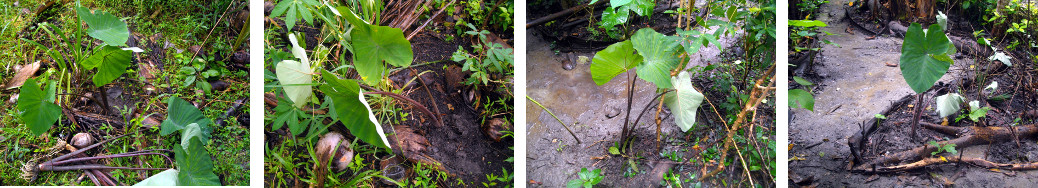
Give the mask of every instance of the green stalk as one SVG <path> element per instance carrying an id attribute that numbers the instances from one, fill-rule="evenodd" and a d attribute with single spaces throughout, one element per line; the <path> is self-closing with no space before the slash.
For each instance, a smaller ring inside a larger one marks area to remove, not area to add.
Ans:
<path id="1" fill-rule="evenodd" d="M 571 134 L 577 142 L 577 144 L 580 144 L 581 142 L 574 133 L 570 130 L 566 124 L 549 110 L 542 105 L 540 103 L 533 99 L 528 96 L 526 96 L 527 99 L 536 104 L 551 115 L 553 117 L 561 124 L 562 124 L 565 129 Z"/>

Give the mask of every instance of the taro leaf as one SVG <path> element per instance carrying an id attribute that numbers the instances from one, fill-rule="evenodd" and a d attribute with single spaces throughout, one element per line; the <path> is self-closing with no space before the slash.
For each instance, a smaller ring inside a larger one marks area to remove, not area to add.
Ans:
<path id="1" fill-rule="evenodd" d="M 909 28 L 902 47 L 902 54 L 900 58 L 900 68 L 903 76 L 910 87 L 917 93 L 921 93 L 931 88 L 936 81 L 947 72 L 948 69 L 953 62 L 949 55 L 955 53 L 955 48 L 943 32 L 938 24 L 930 25 L 928 30 L 924 32 L 920 24 L 914 22 Z"/>
<path id="2" fill-rule="evenodd" d="M 46 91 L 41 90 L 35 79 L 28 79 L 20 89 L 17 107 L 22 112 L 21 117 L 34 135 L 39 135 L 45 133 L 59 119 L 61 112 L 61 107 L 54 103 L 55 99 L 56 82 L 52 81 L 47 86 Z"/>
<path id="3" fill-rule="evenodd" d="M 951 115 L 960 110 L 960 104 L 965 101 L 963 97 L 956 93 L 950 93 L 936 97 L 936 107 L 940 117 L 942 118 Z"/>
<path id="4" fill-rule="evenodd" d="M 100 87 L 112 82 L 126 72 L 127 68 L 131 62 L 131 51 L 127 51 L 113 46 L 104 46 L 98 51 L 84 60 L 83 65 L 89 69 L 97 68 L 98 70 L 96 74 L 95 73 L 92 79 L 96 87 Z"/>
<path id="5" fill-rule="evenodd" d="M 631 69 L 642 62 L 642 57 L 634 52 L 631 42 L 628 40 L 610 45 L 605 49 L 596 53 L 590 66 L 590 72 L 596 84 L 602 85 L 608 82 L 618 75 Z"/>
<path id="6" fill-rule="evenodd" d="M 654 0 L 633 0 L 633 1 L 620 9 L 622 11 L 627 12 L 627 10 L 629 10 L 636 13 L 637 15 L 642 16 L 650 16 L 653 12 L 656 5 Z"/>
<path id="7" fill-rule="evenodd" d="M 177 184 L 181 186 L 220 186 L 220 180 L 213 172 L 213 163 L 211 157 L 204 147 L 204 143 L 196 139 L 190 139 L 191 146 L 185 148 L 179 144 L 174 145 L 175 158 L 177 165 L 177 167 L 180 171 L 178 175 L 178 180 Z"/>
<path id="8" fill-rule="evenodd" d="M 697 109 L 703 101 L 704 95 L 698 91 L 692 86 L 690 77 L 687 72 L 683 71 L 671 79 L 674 84 L 675 93 L 667 95 L 666 94 L 665 103 L 676 116 L 675 121 L 676 125 L 686 132 L 692 128 L 695 123 Z"/>
<path id="9" fill-rule="evenodd" d="M 301 63 L 305 64 L 309 67 L 310 62 L 307 54 L 306 53 L 305 49 L 299 45 L 298 39 L 294 33 L 290 33 L 292 34 L 289 34 L 289 40 L 292 45 L 291 51 L 292 53 L 295 57 L 300 59 Z M 308 70 L 310 69 L 305 69 Z"/>
<path id="10" fill-rule="evenodd" d="M 370 144 L 387 149 L 392 149 L 381 126 L 364 98 L 358 83 L 354 80 L 346 80 L 340 79 L 326 70 L 323 70 L 322 76 L 328 83 L 320 86 L 321 91 L 332 100 L 331 112 L 336 113 L 339 120 L 349 129 L 351 134 Z"/>
<path id="11" fill-rule="evenodd" d="M 1009 56 L 1002 52 L 996 52 L 996 53 L 988 58 L 989 61 L 994 61 L 996 60 L 1001 62 L 1007 66 L 1012 66 L 1012 64 L 1010 60 L 1013 58 Z"/>
<path id="12" fill-rule="evenodd" d="M 668 36 L 661 34 L 650 28 L 643 28 L 636 32 L 631 39 L 633 47 L 643 58 L 644 62 L 636 66 L 638 76 L 645 80 L 653 83 L 659 88 L 671 88 L 672 84 L 670 78 L 670 71 L 674 69 L 678 66 L 680 60 L 678 55 L 680 48 L 678 48 L 679 43 L 677 37 Z"/>
<path id="13" fill-rule="evenodd" d="M 203 143 L 207 143 L 211 135 L 210 131 L 206 130 L 202 127 L 201 127 L 199 123 L 189 123 L 181 132 L 181 145 L 186 148 L 191 147 L 190 139 L 196 138 Z"/>
<path id="14" fill-rule="evenodd" d="M 286 15 L 284 20 L 288 29 L 292 29 L 300 17 L 304 19 L 305 22 L 313 23 L 312 21 L 313 15 L 309 8 L 322 5 L 315 0 L 281 0 L 274 8 L 271 13 L 271 17 L 278 17 L 282 15 Z"/>
<path id="15" fill-rule="evenodd" d="M 632 0 L 610 0 L 610 2 L 609 2 L 611 7 L 614 8 L 622 6 L 628 4 L 632 2 Z"/>
<path id="16" fill-rule="evenodd" d="M 169 134 L 189 127 L 189 125 L 194 124 L 200 131 L 200 135 L 189 135 L 186 130 L 182 137 L 183 138 L 197 136 L 204 141 L 208 141 L 209 136 L 209 132 L 208 124 L 212 123 L 208 118 L 204 117 L 201 111 L 185 100 L 175 97 L 171 97 L 168 102 L 167 109 L 168 114 L 166 119 L 162 122 L 160 133 L 163 137 Z"/>
<path id="17" fill-rule="evenodd" d="M 627 22 L 630 14 L 630 12 L 625 10 L 619 10 L 611 7 L 607 7 L 605 11 L 603 11 L 602 15 L 602 19 L 599 23 L 599 28 L 611 29 L 618 25 L 623 24 Z"/>
<path id="18" fill-rule="evenodd" d="M 998 86 L 998 82 L 997 81 L 993 81 L 993 82 L 984 88 L 983 91 L 987 91 L 990 90 L 990 92 L 994 92 L 997 91 Z"/>
<path id="19" fill-rule="evenodd" d="M 104 42 L 109 46 L 125 46 L 129 36 L 128 25 L 117 17 L 103 11 L 96 11 L 93 13 L 88 9 L 84 7 L 76 7 L 77 13 L 80 19 L 87 23 L 89 27 L 87 30 L 88 35 Z"/>
<path id="20" fill-rule="evenodd" d="M 139 182 L 132 186 L 177 186 L 177 183 L 179 171 L 176 169 L 169 169 L 164 171 L 157 174 L 151 176 L 146 179 Z"/>
<path id="21" fill-rule="evenodd" d="M 394 66 L 410 66 L 413 59 L 413 53 L 410 42 L 404 36 L 402 30 L 386 26 L 370 25 L 359 19 L 353 12 L 348 9 L 344 9 L 346 20 L 355 27 L 350 33 L 354 50 L 354 65 L 358 73 L 366 84 L 373 85 L 378 83 L 387 72 L 384 62 Z"/>
<path id="22" fill-rule="evenodd" d="M 794 89 L 788 91 L 788 98 L 789 96 L 788 105 L 789 107 L 794 108 L 800 107 L 808 110 L 813 111 L 814 105 L 814 99 L 811 93 L 801 89 Z"/>
<path id="23" fill-rule="evenodd" d="M 297 108 L 301 107 L 307 103 L 307 99 L 312 95 L 312 88 L 311 84 L 312 82 L 309 64 L 291 60 L 280 61 L 276 67 L 276 72 L 279 82 L 281 83 L 287 97 L 293 102 L 293 106 Z"/>

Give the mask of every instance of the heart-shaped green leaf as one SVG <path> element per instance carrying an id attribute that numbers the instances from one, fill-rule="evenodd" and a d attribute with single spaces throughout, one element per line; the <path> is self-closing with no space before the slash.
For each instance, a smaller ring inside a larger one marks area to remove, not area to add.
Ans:
<path id="1" fill-rule="evenodd" d="M 403 35 L 402 30 L 386 26 L 371 25 L 361 20 L 349 9 L 345 9 L 344 16 L 349 23 L 355 27 L 351 32 L 352 46 L 354 50 L 354 65 L 365 84 L 373 85 L 378 83 L 386 73 L 386 63 L 395 66 L 410 66 L 413 59 L 413 53 L 410 42 Z"/>
<path id="2" fill-rule="evenodd" d="M 323 70 L 322 77 L 329 83 L 324 85 L 320 86 L 322 92 L 331 98 L 332 102 L 331 108 L 331 112 L 336 113 L 339 120 L 349 129 L 351 134 L 372 145 L 388 149 L 392 149 L 381 126 L 367 103 L 357 82 L 353 80 L 346 80 L 340 79 L 326 70 Z"/>
<path id="3" fill-rule="evenodd" d="M 808 110 L 813 111 L 814 103 L 814 99 L 811 93 L 802 89 L 794 89 L 788 91 L 789 98 L 788 103 L 788 107 L 793 108 L 800 107 Z"/>
<path id="4" fill-rule="evenodd" d="M 690 77 L 687 72 L 683 71 L 676 76 L 672 78 L 675 91 L 671 94 L 667 94 L 664 102 L 671 110 L 675 115 L 675 122 L 682 130 L 686 132 L 692 128 L 695 123 L 697 110 L 704 98 L 704 95 L 698 91 L 692 86 Z"/>
<path id="5" fill-rule="evenodd" d="M 51 128 L 54 123 L 59 119 L 61 112 L 60 106 L 54 103 L 55 99 L 56 82 L 52 82 L 48 84 L 45 91 L 40 88 L 35 79 L 29 79 L 21 86 L 17 104 L 18 109 L 22 112 L 21 117 L 34 135 L 39 135 L 44 133 Z"/>
<path id="6" fill-rule="evenodd" d="M 643 58 L 644 63 L 637 65 L 637 72 L 638 76 L 645 80 L 655 84 L 659 88 L 672 88 L 670 76 L 670 71 L 674 69 L 678 66 L 680 60 L 678 55 L 680 51 L 678 39 L 675 37 L 663 35 L 650 28 L 643 28 L 636 32 L 631 39 L 633 47 Z"/>
<path id="7" fill-rule="evenodd" d="M 178 175 L 178 185 L 185 186 L 220 186 L 220 180 L 213 172 L 213 165 L 211 157 L 204 147 L 204 143 L 195 138 L 189 140 L 190 146 L 186 148 L 177 143 L 174 147 L 175 157 L 177 164 L 177 166 L 180 171 Z"/>
<path id="8" fill-rule="evenodd" d="M 596 53 L 590 66 L 590 72 L 596 84 L 602 85 L 608 82 L 618 75 L 631 69 L 642 62 L 642 57 L 635 52 L 630 41 L 629 40 L 610 45 L 605 49 Z"/>
<path id="9" fill-rule="evenodd" d="M 89 69 L 97 68 L 97 72 L 93 77 L 93 81 L 95 86 L 99 87 L 110 83 L 125 73 L 131 62 L 131 58 L 132 52 L 112 46 L 104 46 L 94 54 L 85 59 L 82 65 Z"/>
<path id="10" fill-rule="evenodd" d="M 165 136 L 177 131 L 187 128 L 190 124 L 196 124 L 192 126 L 197 127 L 200 135 L 188 134 L 186 133 L 182 135 L 182 140 L 189 140 L 184 138 L 195 136 L 199 136 L 202 141 L 208 141 L 209 135 L 209 130 L 208 125 L 212 122 L 203 115 L 201 111 L 192 105 L 191 103 L 176 97 L 170 97 L 168 102 L 167 109 L 168 114 L 166 119 L 162 122 L 161 126 L 160 135 Z"/>
<path id="11" fill-rule="evenodd" d="M 914 23 L 908 28 L 902 48 L 902 53 L 900 59 L 900 68 L 903 76 L 910 87 L 917 93 L 922 93 L 931 88 L 936 81 L 945 74 L 950 66 L 954 61 L 948 56 L 955 53 L 955 48 L 945 34 L 939 25 L 935 24 L 930 26 L 928 30 L 924 32 L 920 24 Z"/>
<path id="12" fill-rule="evenodd" d="M 82 7 L 76 7 L 77 14 L 82 21 L 86 22 L 89 27 L 87 30 L 88 35 L 104 42 L 110 46 L 125 46 L 129 36 L 127 24 L 115 16 L 103 11 L 96 11 L 92 14 L 89 9 Z"/>

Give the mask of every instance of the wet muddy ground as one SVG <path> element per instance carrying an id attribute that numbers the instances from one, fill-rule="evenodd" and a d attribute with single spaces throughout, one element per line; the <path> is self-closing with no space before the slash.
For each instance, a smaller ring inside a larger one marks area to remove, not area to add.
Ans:
<path id="1" fill-rule="evenodd" d="M 556 119 L 536 104 L 527 100 L 527 161 L 528 187 L 561 187 L 571 180 L 578 179 L 577 173 L 583 168 L 592 169 L 602 169 L 603 180 L 598 186 L 611 187 L 632 187 L 661 186 L 662 176 L 669 170 L 682 175 L 682 179 L 690 178 L 689 174 L 700 175 L 717 166 L 705 166 L 700 163 L 679 163 L 665 157 L 660 153 L 677 153 L 682 159 L 691 158 L 699 153 L 690 148 L 695 144 L 707 145 L 708 141 L 719 140 L 717 126 L 699 126 L 687 135 L 676 126 L 666 110 L 661 126 L 662 137 L 659 151 L 657 147 L 655 124 L 643 120 L 635 130 L 634 153 L 641 157 L 633 161 L 637 169 L 633 168 L 627 159 L 609 153 L 608 148 L 620 140 L 627 102 L 627 81 L 633 72 L 620 74 L 612 81 L 600 86 L 595 84 L 589 71 L 590 64 L 578 62 L 579 56 L 594 57 L 594 51 L 566 49 L 554 46 L 541 32 L 532 31 L 528 33 L 527 86 L 527 96 L 537 101 L 569 126 L 581 143 L 577 142 Z M 638 78 L 635 88 L 631 113 L 632 122 L 654 96 L 656 87 Z M 742 171 L 727 170 L 704 183 L 717 185 L 725 182 L 749 186 Z M 719 58 L 710 58 L 722 53 L 712 46 L 702 50 L 703 57 L 694 57 L 694 65 L 720 62 Z M 703 109 L 700 121 L 719 125 L 713 113 Z M 696 87 L 702 87 L 707 81 L 695 80 Z M 722 39 L 722 43 L 727 46 L 732 44 L 734 40 Z M 769 118 L 760 118 L 757 122 L 774 122 Z M 650 111 L 644 119 L 652 119 Z M 722 99 L 710 99 L 716 103 Z M 697 138 L 703 142 L 695 142 Z"/>
<path id="2" fill-rule="evenodd" d="M 902 39 L 897 37 L 881 36 L 871 39 L 869 34 L 852 25 L 845 16 L 846 1 L 839 0 L 823 6 L 819 19 L 830 25 L 822 30 L 838 35 L 824 37 L 840 46 L 824 45 L 816 60 L 814 68 L 796 76 L 806 77 L 817 85 L 812 92 L 816 101 L 814 112 L 799 108 L 790 110 L 789 134 L 790 152 L 789 170 L 790 178 L 810 180 L 800 185 L 787 181 L 791 187 L 810 185 L 829 187 L 941 186 L 947 181 L 960 186 L 1008 186 L 1012 187 L 1030 185 L 1038 173 L 1028 172 L 996 172 L 981 168 L 951 165 L 943 165 L 907 172 L 876 175 L 848 172 L 847 167 L 852 155 L 847 144 L 848 138 L 861 130 L 861 124 L 888 108 L 899 107 L 889 117 L 892 126 L 896 121 L 901 127 L 882 127 L 869 139 L 879 139 L 886 142 L 871 143 L 872 149 L 884 148 L 883 152 L 873 153 L 871 158 L 886 152 L 895 152 L 914 147 L 922 146 L 923 141 L 913 142 L 906 141 L 904 131 L 910 131 L 907 126 L 911 120 L 909 110 L 891 103 L 915 94 L 904 81 L 899 68 L 888 64 L 898 64 Z M 955 63 L 945 76 L 940 79 L 937 88 L 943 83 L 959 83 L 960 78 L 969 78 L 974 70 L 965 67 L 974 63 L 973 58 L 963 55 L 961 50 L 954 57 Z M 934 89 L 927 93 L 924 105 L 923 121 L 939 123 L 933 110 Z M 964 149 L 958 148 L 966 155 L 986 155 L 987 146 L 976 146 Z M 927 135 L 932 141 L 951 136 L 920 129 L 921 135 Z M 849 26 L 854 34 L 846 31 Z"/>

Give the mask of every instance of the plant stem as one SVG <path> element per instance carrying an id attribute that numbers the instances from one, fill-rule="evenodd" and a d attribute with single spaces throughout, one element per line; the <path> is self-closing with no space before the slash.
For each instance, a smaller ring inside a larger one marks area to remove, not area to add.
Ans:
<path id="1" fill-rule="evenodd" d="M 362 94 L 377 94 L 389 96 L 398 99 L 411 103 L 411 104 L 416 106 L 421 111 L 431 117 L 438 127 L 442 127 L 442 124 L 436 116 L 436 114 L 434 114 L 422 105 L 419 103 L 411 99 L 401 95 L 395 93 L 380 91 L 374 91 L 372 92 L 365 92 Z"/>
<path id="2" fill-rule="evenodd" d="M 914 108 L 914 112 L 912 130 L 912 135 L 913 139 L 918 139 L 917 129 L 920 127 L 919 122 L 921 114 L 921 105 L 923 98 L 924 93 L 918 93 L 916 99 L 917 99 L 916 104 Z"/>
<path id="3" fill-rule="evenodd" d="M 526 96 L 527 99 L 536 104 L 551 115 L 553 117 L 561 124 L 562 124 L 565 129 L 571 134 L 577 142 L 577 144 L 580 144 L 581 142 L 577 136 L 570 130 L 566 124 L 549 110 L 542 105 L 540 103 L 533 99 L 528 96 Z"/>
<path id="4" fill-rule="evenodd" d="M 629 78 L 631 74 L 629 71 L 627 75 L 628 79 L 628 82 L 630 87 L 628 88 L 627 107 L 626 113 L 623 126 L 621 138 L 623 140 L 628 140 L 631 133 L 629 132 L 634 131 L 628 129 L 629 119 L 631 108 L 632 107 L 633 95 L 634 90 L 638 75 L 635 75 L 633 80 Z M 633 125 L 632 124 L 632 129 L 633 129 Z"/>

